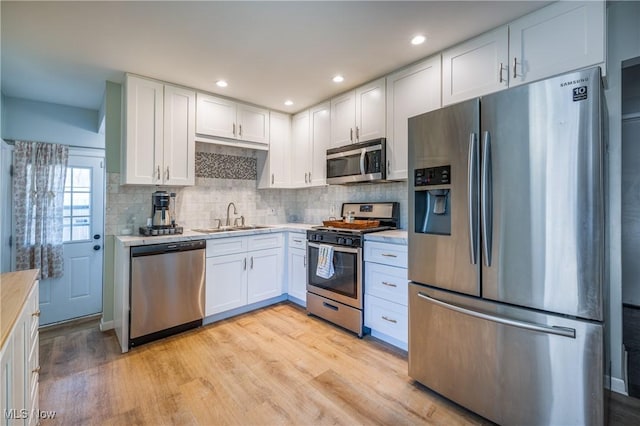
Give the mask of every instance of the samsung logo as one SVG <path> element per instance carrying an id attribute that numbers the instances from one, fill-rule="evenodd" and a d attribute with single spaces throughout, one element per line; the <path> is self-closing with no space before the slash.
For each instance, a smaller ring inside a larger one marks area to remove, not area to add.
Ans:
<path id="1" fill-rule="evenodd" d="M 564 87 L 572 85 L 574 85 L 582 83 L 587 83 L 589 80 L 588 76 L 587 78 L 583 78 L 581 79 L 564 82 L 560 84 L 560 87 Z"/>

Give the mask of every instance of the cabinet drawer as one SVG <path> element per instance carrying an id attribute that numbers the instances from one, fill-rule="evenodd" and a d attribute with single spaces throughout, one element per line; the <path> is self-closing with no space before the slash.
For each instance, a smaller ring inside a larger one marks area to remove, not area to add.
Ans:
<path id="1" fill-rule="evenodd" d="M 247 248 L 247 240 L 242 237 L 236 237 L 234 238 L 226 238 L 207 240 L 206 257 L 211 257 L 246 252 Z"/>
<path id="2" fill-rule="evenodd" d="M 371 329 L 387 335 L 404 343 L 408 343 L 408 307 L 384 300 L 374 296 L 369 295 L 365 295 L 365 325 Z"/>
<path id="3" fill-rule="evenodd" d="M 365 293 L 377 297 L 406 306 L 408 302 L 408 282 L 407 269 L 401 268 L 369 262 L 365 262 Z"/>
<path id="4" fill-rule="evenodd" d="M 291 248 L 300 248 L 305 249 L 306 247 L 306 235 L 303 233 L 289 233 L 288 238 L 288 247 Z"/>
<path id="5" fill-rule="evenodd" d="M 247 250 L 251 251 L 256 250 L 260 250 L 265 249 L 282 247 L 283 242 L 283 238 L 281 233 L 269 233 L 265 234 L 261 234 L 249 237 L 248 238 L 248 246 Z"/>
<path id="6" fill-rule="evenodd" d="M 408 268 L 407 246 L 394 244 L 374 242 L 365 241 L 364 256 L 364 260 L 403 268 Z"/>

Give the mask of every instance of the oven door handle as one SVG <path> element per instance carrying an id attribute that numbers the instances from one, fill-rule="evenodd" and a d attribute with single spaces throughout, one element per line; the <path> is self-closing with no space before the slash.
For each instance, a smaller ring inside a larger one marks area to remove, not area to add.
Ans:
<path id="1" fill-rule="evenodd" d="M 366 155 L 366 150 L 364 149 L 362 149 L 362 151 L 360 155 L 360 170 L 362 175 L 365 175 L 366 173 L 365 161 Z"/>
<path id="2" fill-rule="evenodd" d="M 360 249 L 358 248 L 350 248 L 346 247 L 336 246 L 330 244 L 326 244 L 332 246 L 334 250 L 334 252 L 340 252 L 357 254 L 358 253 Z M 308 246 L 311 247 L 320 249 L 320 245 L 314 243 L 308 242 Z"/>

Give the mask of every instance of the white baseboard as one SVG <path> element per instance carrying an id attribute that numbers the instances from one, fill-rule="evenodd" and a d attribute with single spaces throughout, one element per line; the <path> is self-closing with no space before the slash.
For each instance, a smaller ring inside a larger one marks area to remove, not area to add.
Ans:
<path id="1" fill-rule="evenodd" d="M 628 394 L 626 390 L 626 386 L 624 380 L 618 378 L 612 377 L 611 380 L 611 391 L 628 396 Z M 608 384 L 608 377 L 607 377 L 605 379 Z"/>
<path id="2" fill-rule="evenodd" d="M 112 321 L 104 321 L 104 319 L 101 319 L 100 324 L 100 331 L 104 332 L 105 331 L 109 330 L 114 329 L 114 322 Z"/>

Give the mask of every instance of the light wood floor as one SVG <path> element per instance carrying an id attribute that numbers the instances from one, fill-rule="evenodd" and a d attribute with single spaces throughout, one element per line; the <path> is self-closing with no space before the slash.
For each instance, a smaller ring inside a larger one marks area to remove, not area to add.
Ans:
<path id="1" fill-rule="evenodd" d="M 406 354 L 369 336 L 362 339 L 314 317 L 308 317 L 304 310 L 287 302 L 139 347 L 126 354 L 121 354 L 114 333 L 100 333 L 94 321 L 41 331 L 40 409 L 57 411 L 55 420 L 44 420 L 43 424 L 98 424 L 261 425 L 284 424 L 309 425 L 323 424 L 346 425 L 363 424 L 402 425 L 428 424 L 451 425 L 485 424 L 489 422 L 438 396 L 408 377 Z M 640 408 L 635 399 L 626 398 L 612 405 L 614 425 L 638 424 Z"/>

